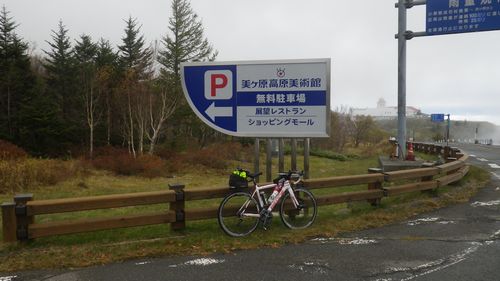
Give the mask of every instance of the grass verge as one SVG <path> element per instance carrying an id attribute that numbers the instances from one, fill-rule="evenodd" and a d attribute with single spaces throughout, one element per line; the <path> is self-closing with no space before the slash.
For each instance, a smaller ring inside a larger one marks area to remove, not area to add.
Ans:
<path id="1" fill-rule="evenodd" d="M 48 268 L 71 268 L 110 263 L 135 258 L 174 255 L 206 255 L 214 253 L 228 253 L 233 251 L 263 247 L 278 247 L 291 243 L 299 243 L 314 237 L 336 237 L 339 233 L 354 231 L 383 225 L 404 220 L 417 214 L 452 204 L 466 201 L 489 180 L 489 173 L 472 166 L 469 174 L 457 184 L 440 189 L 436 197 L 426 193 L 416 192 L 396 197 L 384 198 L 380 207 L 374 208 L 364 202 L 320 207 L 317 222 L 311 227 L 302 231 L 291 231 L 282 226 L 279 219 L 275 218 L 269 231 L 258 230 L 248 237 L 237 239 L 228 237 L 219 230 L 216 220 L 207 220 L 187 223 L 187 229 L 182 232 L 171 231 L 168 226 L 162 225 L 113 230 L 38 239 L 25 244 L 0 244 L 0 271 L 13 271 Z M 55 186 L 50 191 L 36 193 L 37 198 L 71 197 L 87 195 L 103 194 L 163 189 L 166 184 L 164 179 L 148 179 L 149 184 L 145 184 L 144 179 L 129 177 L 120 178 L 100 173 L 85 179 L 84 185 L 79 183 L 80 179 Z M 348 161 L 338 164 L 332 160 L 313 159 L 317 162 L 314 177 L 329 175 L 362 173 L 369 167 L 374 167 L 375 159 L 366 159 L 356 163 Z M 172 181 L 189 182 L 194 186 L 204 186 L 205 182 L 200 179 L 187 175 L 182 178 L 173 179 Z M 132 212 L 154 210 L 166 207 L 159 205 L 136 208 L 122 208 L 120 212 Z M 96 216 L 100 211 L 76 213 L 77 218 Z M 65 214 L 60 217 L 42 217 L 41 220 L 66 219 L 75 218 Z M 116 215 L 118 211 L 108 211 L 107 215 Z M 226 178 L 213 183 L 220 186 Z M 218 204 L 219 200 L 213 200 L 208 204 Z M 353 165 L 352 169 L 346 168 L 346 164 Z"/>

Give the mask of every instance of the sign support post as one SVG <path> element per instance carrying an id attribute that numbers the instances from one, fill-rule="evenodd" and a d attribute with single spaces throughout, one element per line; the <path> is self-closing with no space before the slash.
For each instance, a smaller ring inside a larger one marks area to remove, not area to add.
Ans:
<path id="1" fill-rule="evenodd" d="M 399 159 L 405 159 L 406 153 L 406 36 L 405 36 L 407 24 L 407 0 L 399 0 L 398 3 L 398 139 L 397 137 L 399 148 Z"/>
<path id="2" fill-rule="evenodd" d="M 256 138 L 254 144 L 254 173 L 260 172 L 259 171 L 260 167 L 260 139 L 258 138 Z M 259 182 L 259 177 L 257 177 L 255 182 Z"/>

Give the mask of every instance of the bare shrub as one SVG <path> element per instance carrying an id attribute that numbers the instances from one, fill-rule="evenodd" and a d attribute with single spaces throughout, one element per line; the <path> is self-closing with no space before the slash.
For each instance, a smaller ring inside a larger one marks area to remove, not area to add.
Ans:
<path id="1" fill-rule="evenodd" d="M 148 154 L 139 156 L 135 158 L 125 149 L 111 147 L 103 147 L 96 150 L 94 159 L 90 160 L 92 166 L 98 169 L 108 170 L 120 175 L 137 175 L 151 178 L 154 177 L 164 176 L 166 173 L 166 162 L 158 156 Z"/>
<path id="2" fill-rule="evenodd" d="M 25 158 L 29 155 L 23 150 L 23 149 L 11 143 L 4 140 L 0 140 L 0 160 L 9 160 Z"/>
<path id="3" fill-rule="evenodd" d="M 42 186 L 54 185 L 60 182 L 76 176 L 82 169 L 82 167 L 78 161 L 67 161 L 48 159 L 36 159 L 24 158 L 26 159 L 6 160 L 0 160 L 0 193 L 13 192 L 11 193 L 18 192 Z"/>

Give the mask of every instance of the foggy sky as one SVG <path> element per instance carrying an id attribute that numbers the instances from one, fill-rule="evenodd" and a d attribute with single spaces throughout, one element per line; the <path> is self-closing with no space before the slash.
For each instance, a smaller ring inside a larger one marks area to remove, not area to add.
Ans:
<path id="1" fill-rule="evenodd" d="M 388 105 L 397 106 L 397 41 L 393 38 L 397 30 L 397 11 L 394 7 L 395 0 L 360 0 L 356 1 L 321 0 L 191 0 L 192 7 L 203 21 L 206 37 L 219 52 L 218 61 L 277 59 L 332 58 L 332 108 L 343 106 L 356 107 L 374 107 L 379 98 L 384 98 Z M 415 38 L 408 42 L 407 81 L 407 105 L 419 108 L 426 113 L 451 113 L 453 119 L 481 120 L 500 124 L 500 31 Z M 116 46 L 124 35 L 125 20 L 130 16 L 137 18 L 148 43 L 159 39 L 166 34 L 170 15 L 170 0 L 43 0 L 0 0 L 0 4 L 5 6 L 19 26 L 17 32 L 40 53 L 49 48 L 45 40 L 51 40 L 51 30 L 56 30 L 60 19 L 69 31 L 69 36 L 74 40 L 84 33 L 91 35 L 96 40 L 102 37 L 109 40 Z M 408 30 L 423 31 L 425 27 L 425 5 L 408 10 Z"/>

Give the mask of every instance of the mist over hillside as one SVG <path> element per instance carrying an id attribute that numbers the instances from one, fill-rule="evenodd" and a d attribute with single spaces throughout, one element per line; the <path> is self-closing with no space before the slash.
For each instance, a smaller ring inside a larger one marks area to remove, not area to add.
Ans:
<path id="1" fill-rule="evenodd" d="M 473 121 L 453 121 L 452 119 L 450 126 L 450 139 L 463 141 L 465 140 L 469 141 L 480 140 L 493 140 L 493 144 L 500 144 L 500 126 L 498 126 L 489 122 Z M 407 119 L 407 136 L 418 141 L 430 141 L 444 139 L 446 135 L 447 122 L 439 123 L 434 123 L 430 121 L 430 119 L 419 118 L 417 119 Z M 397 119 L 392 120 L 378 120 L 376 121 L 379 126 L 395 137 L 397 134 Z"/>

